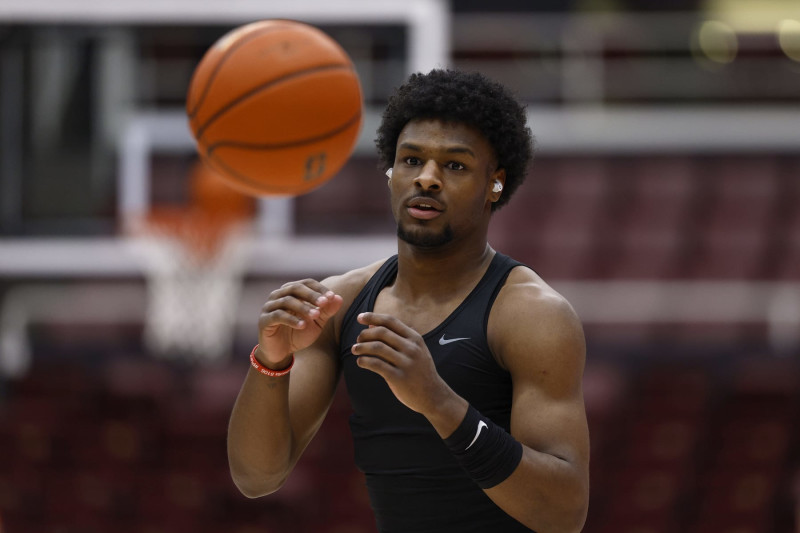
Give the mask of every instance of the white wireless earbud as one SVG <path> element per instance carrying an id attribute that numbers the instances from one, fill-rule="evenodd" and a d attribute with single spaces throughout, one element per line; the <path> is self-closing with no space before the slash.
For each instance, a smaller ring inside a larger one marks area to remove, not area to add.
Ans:
<path id="1" fill-rule="evenodd" d="M 390 167 L 385 173 L 390 180 L 392 177 L 393 168 Z"/>
<path id="2" fill-rule="evenodd" d="M 500 192 L 503 190 L 503 186 L 501 182 L 499 180 L 495 180 L 492 191 L 495 192 Z"/>

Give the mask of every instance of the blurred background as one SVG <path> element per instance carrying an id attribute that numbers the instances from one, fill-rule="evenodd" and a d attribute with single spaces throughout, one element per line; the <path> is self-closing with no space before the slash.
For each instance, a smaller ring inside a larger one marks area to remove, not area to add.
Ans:
<path id="1" fill-rule="evenodd" d="M 360 475 L 353 466 L 346 397 L 340 389 L 328 418 L 285 487 L 273 496 L 249 501 L 235 490 L 228 474 L 225 446 L 226 420 L 248 367 L 260 306 L 272 290 L 289 280 L 330 275 L 386 257 L 395 249 L 394 227 L 372 142 L 385 97 L 410 73 L 444 65 L 480 71 L 510 86 L 526 104 L 538 151 L 528 180 L 508 206 L 494 215 L 490 244 L 533 267 L 571 301 L 584 322 L 589 350 L 584 387 L 592 439 L 592 495 L 586 533 L 787 533 L 800 531 L 800 428 L 800 96 L 800 4 L 795 0 L 594 0 L 554 1 L 402 0 L 190 2 L 186 0 L 3 0 L 0 4 L 0 532 L 276 532 L 365 533 L 375 530 Z M 182 105 L 193 69 L 211 43 L 239 24 L 266 18 L 293 18 L 320 26 L 349 51 L 362 81 L 366 108 L 364 127 L 353 157 L 336 179 L 299 198 L 247 199 L 211 187 L 197 164 Z"/>

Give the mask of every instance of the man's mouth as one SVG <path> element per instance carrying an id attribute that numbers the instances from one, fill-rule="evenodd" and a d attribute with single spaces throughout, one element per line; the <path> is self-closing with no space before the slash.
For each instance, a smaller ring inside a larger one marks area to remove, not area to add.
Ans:
<path id="1" fill-rule="evenodd" d="M 436 211 L 442 211 L 444 208 L 442 204 L 438 201 L 431 198 L 418 196 L 411 199 L 406 204 L 408 208 L 416 208 L 421 210 Z"/>
<path id="2" fill-rule="evenodd" d="M 438 217 L 443 210 L 443 205 L 436 200 L 424 197 L 416 197 L 407 202 L 407 209 L 410 216 L 417 219 L 424 220 L 429 220 Z"/>

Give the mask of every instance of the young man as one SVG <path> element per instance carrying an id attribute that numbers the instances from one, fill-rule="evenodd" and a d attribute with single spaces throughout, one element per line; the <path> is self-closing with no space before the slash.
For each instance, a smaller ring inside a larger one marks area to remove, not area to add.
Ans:
<path id="1" fill-rule="evenodd" d="M 503 87 L 477 74 L 435 70 L 426 75 L 413 75 L 390 100 L 375 142 L 387 172 L 392 208 L 398 227 L 398 254 L 390 259 L 321 281 L 307 280 L 289 283 L 271 294 L 259 318 L 259 342 L 251 356 L 251 367 L 234 407 L 229 429 L 229 459 L 233 479 L 244 494 L 254 498 L 279 489 L 328 412 L 340 374 L 344 375 L 353 410 L 351 421 L 356 463 L 364 473 L 380 532 L 580 532 L 588 506 L 589 441 L 582 392 L 585 347 L 581 325 L 570 305 L 532 270 L 493 250 L 486 241 L 491 212 L 506 202 L 522 181 L 532 153 L 532 140 L 523 109 Z"/>

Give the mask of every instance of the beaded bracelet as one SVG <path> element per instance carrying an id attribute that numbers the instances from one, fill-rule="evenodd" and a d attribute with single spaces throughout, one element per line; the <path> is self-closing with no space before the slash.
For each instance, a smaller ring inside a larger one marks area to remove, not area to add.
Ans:
<path id="1" fill-rule="evenodd" d="M 260 347 L 258 343 L 253 349 L 250 355 L 250 360 L 253 367 L 262 374 L 272 377 L 279 377 L 287 375 L 291 370 L 294 363 L 294 354 L 290 354 L 291 358 L 289 365 L 285 368 L 280 370 L 273 370 L 263 365 L 256 359 L 255 354 L 256 350 Z"/>

